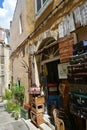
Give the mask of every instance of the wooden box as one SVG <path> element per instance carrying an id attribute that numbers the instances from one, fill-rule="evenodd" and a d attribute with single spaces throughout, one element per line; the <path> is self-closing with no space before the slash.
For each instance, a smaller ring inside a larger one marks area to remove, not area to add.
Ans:
<path id="1" fill-rule="evenodd" d="M 33 111 L 30 112 L 31 120 L 36 126 L 38 126 L 43 123 L 44 123 L 43 114 L 41 113 L 36 113 Z"/>
<path id="2" fill-rule="evenodd" d="M 31 110 L 37 113 L 41 113 L 42 112 L 43 114 L 44 110 L 44 104 L 40 104 L 36 105 L 32 103 L 31 106 Z"/>
<path id="3" fill-rule="evenodd" d="M 44 104 L 45 101 L 44 96 L 42 96 L 38 97 L 32 98 L 32 103 L 37 105 L 40 104 Z"/>

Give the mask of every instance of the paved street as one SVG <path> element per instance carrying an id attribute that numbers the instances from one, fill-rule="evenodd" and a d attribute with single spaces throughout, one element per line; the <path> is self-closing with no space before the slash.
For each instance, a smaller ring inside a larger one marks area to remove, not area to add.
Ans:
<path id="1" fill-rule="evenodd" d="M 22 118 L 18 119 L 20 120 L 15 120 L 12 116 L 11 118 L 11 114 L 5 111 L 4 108 L 4 103 L 1 102 L 0 105 L 0 130 L 40 130 L 41 127 L 42 130 L 48 129 L 46 130 L 55 130 L 55 128 L 50 124 L 49 125 L 48 127 L 48 125 L 44 123 L 40 125 L 40 128 L 38 128 L 31 122 L 31 119 L 26 120 Z M 50 123 L 48 118 L 48 117 L 46 114 L 44 117 L 44 120 L 48 123 Z"/>
<path id="2" fill-rule="evenodd" d="M 28 120 L 21 119 L 17 120 L 16 120 L 10 116 L 12 115 L 3 110 L 0 110 L 0 130 L 41 130 L 35 126 L 31 121 L 30 119 Z M 43 130 L 47 129 L 48 130 L 53 130 L 56 128 L 52 128 L 52 129 L 47 125 L 44 123 L 40 125 L 40 128 Z"/>
<path id="3" fill-rule="evenodd" d="M 0 125 L 7 124 L 7 123 L 15 121 L 14 118 L 11 117 L 11 114 L 8 114 L 6 111 L 0 110 Z"/>
<path id="4" fill-rule="evenodd" d="M 16 122 L 5 123 L 2 125 L 0 125 L 0 130 L 30 130 L 28 128 L 23 121 L 14 121 Z"/>
<path id="5" fill-rule="evenodd" d="M 18 120 L 15 120 L 12 116 L 11 118 L 11 114 L 5 111 L 4 106 L 5 106 L 4 102 L 1 102 L 0 105 L 0 130 L 30 130 L 26 124 L 22 119 Z"/>
<path id="6" fill-rule="evenodd" d="M 13 118 L 12 118 L 10 114 L 5 111 L 4 112 L 1 108 L 0 113 L 0 130 L 29 130 L 29 129 L 23 120 L 19 119 L 21 120 L 16 120 Z"/>

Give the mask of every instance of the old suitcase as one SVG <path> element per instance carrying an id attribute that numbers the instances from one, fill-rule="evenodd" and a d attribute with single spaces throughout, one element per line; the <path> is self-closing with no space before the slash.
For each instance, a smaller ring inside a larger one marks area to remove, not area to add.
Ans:
<path id="1" fill-rule="evenodd" d="M 68 73 L 68 79 L 70 83 L 74 83 L 72 82 L 79 84 L 87 84 L 87 73 L 82 73 L 72 74 Z"/>
<path id="2" fill-rule="evenodd" d="M 69 85 L 69 92 L 74 92 L 82 94 L 87 94 L 87 85 L 85 84 L 77 84 L 73 83 Z"/>
<path id="3" fill-rule="evenodd" d="M 79 55 L 84 53 L 87 52 L 87 40 L 84 40 L 77 43 L 78 44 L 73 45 L 73 55 Z"/>
<path id="4" fill-rule="evenodd" d="M 67 77 L 68 77 L 68 81 L 71 83 L 73 83 L 77 84 L 75 83 L 80 84 L 87 84 L 87 63 L 82 63 L 78 64 L 70 65 L 67 67 L 68 72 Z"/>
<path id="5" fill-rule="evenodd" d="M 79 73 L 87 73 L 87 63 L 82 63 L 80 64 L 68 65 L 67 68 L 68 73 L 74 74 Z"/>
<path id="6" fill-rule="evenodd" d="M 76 93 L 69 93 L 70 97 L 70 102 L 69 100 L 70 108 L 70 112 L 76 115 L 77 115 L 82 118 L 87 119 L 87 95 Z"/>
<path id="7" fill-rule="evenodd" d="M 70 64 L 74 64 L 83 63 L 87 62 L 87 52 L 79 55 L 77 55 L 71 56 L 69 59 Z"/>

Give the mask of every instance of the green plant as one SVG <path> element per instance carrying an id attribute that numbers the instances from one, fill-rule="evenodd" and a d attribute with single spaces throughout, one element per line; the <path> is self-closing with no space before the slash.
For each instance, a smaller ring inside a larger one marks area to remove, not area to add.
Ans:
<path id="1" fill-rule="evenodd" d="M 6 111 L 11 112 L 16 109 L 17 105 L 13 102 L 12 101 L 8 101 L 6 108 Z"/>
<path id="2" fill-rule="evenodd" d="M 12 91 L 8 89 L 5 89 L 5 96 L 3 96 L 3 100 L 11 100 L 12 98 Z"/>
<path id="3" fill-rule="evenodd" d="M 14 118 L 15 116 L 15 120 L 18 120 L 20 112 L 18 111 L 16 111 L 15 114 Z"/>
<path id="4" fill-rule="evenodd" d="M 14 98 L 15 99 L 16 99 L 18 104 L 21 105 L 23 105 L 24 97 L 24 90 L 25 92 L 24 86 L 16 86 L 18 85 L 14 83 L 12 87 L 12 94 Z"/>
<path id="5" fill-rule="evenodd" d="M 18 106 L 12 99 L 12 101 L 8 101 L 6 108 L 7 111 L 9 111 L 18 112 L 16 113 L 20 112 L 20 108 L 22 107 Z"/>
<path id="6" fill-rule="evenodd" d="M 21 107 L 17 105 L 15 109 L 14 107 L 14 111 L 13 109 L 11 116 L 15 118 L 16 119 L 17 117 L 18 119 L 20 115 L 20 111 Z"/>

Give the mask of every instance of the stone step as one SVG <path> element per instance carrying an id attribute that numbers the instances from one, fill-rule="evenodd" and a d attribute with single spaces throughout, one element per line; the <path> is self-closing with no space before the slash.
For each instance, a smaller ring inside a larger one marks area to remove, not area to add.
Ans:
<path id="1" fill-rule="evenodd" d="M 44 114 L 44 118 L 43 116 L 45 123 L 46 124 L 53 130 L 55 130 L 55 126 L 50 122 L 50 116 L 46 114 Z"/>
<path id="2" fill-rule="evenodd" d="M 0 125 L 0 130 L 30 130 L 22 120 L 18 120 L 16 121 L 7 123 L 3 123 L 3 125 Z M 33 130 L 33 129 L 32 128 L 32 130 Z"/>
<path id="3" fill-rule="evenodd" d="M 28 126 L 30 130 L 55 130 L 55 128 L 50 125 L 50 126 L 46 123 L 42 123 L 44 124 L 39 125 L 39 128 L 34 125 L 31 121 L 31 119 L 29 119 L 27 120 L 23 119 Z"/>
<path id="4" fill-rule="evenodd" d="M 44 115 L 44 124 L 43 122 L 40 126 L 39 124 L 39 128 L 34 125 L 31 121 L 31 119 L 25 120 L 23 117 L 22 120 L 24 120 L 25 124 L 26 123 L 30 130 L 55 130 L 55 126 L 51 124 L 50 119 L 49 121 L 49 116 L 48 115 Z"/>
<path id="5" fill-rule="evenodd" d="M 31 119 L 26 120 L 24 119 L 21 120 L 25 120 L 24 121 L 27 125 L 29 128 L 29 130 L 41 130 L 35 126 L 31 121 Z"/>
<path id="6" fill-rule="evenodd" d="M 46 123 L 44 123 L 39 126 L 41 130 L 53 130 L 53 129 L 49 127 Z"/>

